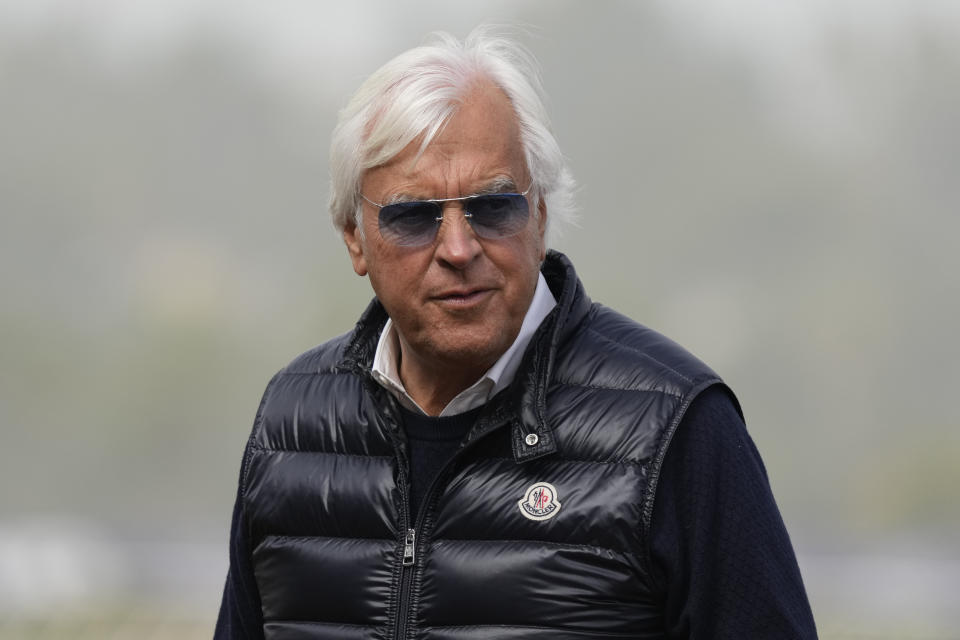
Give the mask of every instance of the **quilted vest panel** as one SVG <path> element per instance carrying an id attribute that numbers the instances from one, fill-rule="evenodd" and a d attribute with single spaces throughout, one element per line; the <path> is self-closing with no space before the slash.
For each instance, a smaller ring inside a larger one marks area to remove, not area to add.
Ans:
<path id="1" fill-rule="evenodd" d="M 549 349 L 549 367 L 529 358 L 529 375 L 518 375 L 515 385 L 492 401 L 456 455 L 429 490 L 419 514 L 408 513 L 405 449 L 394 399 L 359 369 L 339 367 L 351 342 L 344 336 L 303 356 L 273 379 L 265 394 L 247 451 L 243 481 L 244 501 L 267 638 L 577 639 L 581 638 L 662 638 L 658 597 L 647 572 L 646 537 L 659 467 L 673 431 L 695 394 L 718 380 L 711 370 L 669 340 L 600 305 L 589 305 L 561 341 L 539 340 L 533 349 Z M 530 430 L 523 417 L 532 403 L 544 406 L 542 420 L 555 445 L 548 454 L 521 460 L 517 454 L 514 433 Z"/>

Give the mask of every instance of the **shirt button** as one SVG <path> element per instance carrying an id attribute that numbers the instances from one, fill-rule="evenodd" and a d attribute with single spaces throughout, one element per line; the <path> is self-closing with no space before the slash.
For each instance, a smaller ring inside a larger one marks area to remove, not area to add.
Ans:
<path id="1" fill-rule="evenodd" d="M 539 440 L 538 434 L 532 433 L 525 436 L 525 443 L 529 446 L 533 446 L 537 444 Z"/>

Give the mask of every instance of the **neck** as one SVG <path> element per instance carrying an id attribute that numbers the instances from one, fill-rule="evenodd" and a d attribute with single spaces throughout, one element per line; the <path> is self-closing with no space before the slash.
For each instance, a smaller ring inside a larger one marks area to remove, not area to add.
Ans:
<path id="1" fill-rule="evenodd" d="M 447 363 L 432 359 L 428 361 L 420 358 L 404 345 L 401 339 L 400 360 L 398 371 L 405 389 L 410 396 L 428 415 L 437 416 L 458 394 L 472 385 L 492 366 L 495 361 L 464 366 L 464 362 Z"/>

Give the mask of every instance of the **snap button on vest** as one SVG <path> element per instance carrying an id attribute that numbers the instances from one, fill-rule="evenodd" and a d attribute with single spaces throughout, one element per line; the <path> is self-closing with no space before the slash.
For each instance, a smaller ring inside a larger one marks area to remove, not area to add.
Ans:
<path id="1" fill-rule="evenodd" d="M 532 433 L 525 436 L 525 443 L 529 446 L 533 446 L 537 444 L 539 440 L 538 434 Z"/>

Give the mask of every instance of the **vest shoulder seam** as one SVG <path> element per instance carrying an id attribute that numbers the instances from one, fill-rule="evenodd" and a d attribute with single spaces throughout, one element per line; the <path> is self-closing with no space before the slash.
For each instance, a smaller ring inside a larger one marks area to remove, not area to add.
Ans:
<path id="1" fill-rule="evenodd" d="M 605 342 L 616 346 L 621 349 L 625 349 L 655 363 L 674 374 L 691 385 L 695 382 L 690 378 L 644 351 L 640 350 L 628 345 L 615 341 L 592 327 L 587 329 L 587 331 L 601 340 Z"/>

